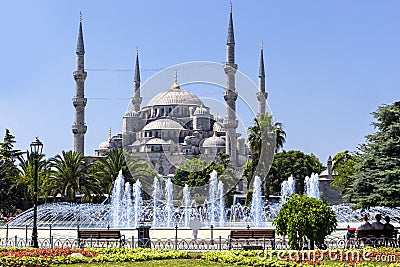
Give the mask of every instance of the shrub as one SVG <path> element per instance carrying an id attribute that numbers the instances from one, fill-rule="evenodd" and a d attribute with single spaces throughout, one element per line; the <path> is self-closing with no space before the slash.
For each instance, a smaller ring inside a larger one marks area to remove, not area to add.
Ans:
<path id="1" fill-rule="evenodd" d="M 324 248 L 324 240 L 326 236 L 333 232 L 337 225 L 336 217 L 333 211 L 324 201 L 317 199 L 308 197 L 304 195 L 293 194 L 282 207 L 273 223 L 276 227 L 277 234 L 286 236 L 287 234 L 289 240 L 289 244 L 292 249 L 302 249 L 307 243 L 306 237 L 309 241 L 309 248 L 314 249 L 314 244 L 321 248 Z"/>

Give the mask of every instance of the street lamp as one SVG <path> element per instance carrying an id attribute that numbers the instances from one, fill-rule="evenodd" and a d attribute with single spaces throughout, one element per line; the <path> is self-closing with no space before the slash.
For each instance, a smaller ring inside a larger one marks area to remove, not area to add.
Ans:
<path id="1" fill-rule="evenodd" d="M 33 156 L 34 164 L 34 216 L 33 220 L 32 239 L 32 245 L 35 249 L 39 247 L 38 242 L 37 218 L 37 212 L 38 190 L 38 165 L 39 159 L 42 153 L 43 145 L 41 141 L 40 141 L 37 136 L 36 139 L 30 144 L 31 154 Z"/>

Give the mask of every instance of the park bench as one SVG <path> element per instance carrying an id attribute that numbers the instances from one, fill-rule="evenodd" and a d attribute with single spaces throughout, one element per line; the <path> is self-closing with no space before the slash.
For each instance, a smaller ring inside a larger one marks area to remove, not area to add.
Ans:
<path id="1" fill-rule="evenodd" d="M 81 241 L 85 242 L 90 241 L 91 244 L 100 240 L 105 241 L 107 245 L 108 246 L 110 242 L 118 242 L 119 246 L 123 246 L 125 242 L 125 236 L 120 234 L 122 233 L 118 230 L 98 229 L 94 230 L 92 229 L 88 230 L 84 229 L 85 230 L 79 229 L 78 232 L 78 241 L 81 246 Z"/>
<path id="2" fill-rule="evenodd" d="M 356 233 L 356 239 L 358 242 L 358 244 L 370 245 L 379 246 L 391 246 L 396 247 L 397 241 L 398 230 L 380 229 L 369 229 L 367 230 L 357 230 Z"/>
<path id="3" fill-rule="evenodd" d="M 266 241 L 271 244 L 271 249 L 275 249 L 275 229 L 248 229 L 246 230 L 231 230 L 230 234 L 228 238 L 229 245 L 229 249 L 233 248 L 232 247 L 232 243 L 236 241 L 236 245 L 241 245 L 242 249 L 246 250 L 253 249 L 265 249 L 264 246 Z M 263 242 L 263 246 L 259 244 L 260 240 L 264 241 Z M 251 241 L 256 242 L 256 244 L 251 244 Z"/>

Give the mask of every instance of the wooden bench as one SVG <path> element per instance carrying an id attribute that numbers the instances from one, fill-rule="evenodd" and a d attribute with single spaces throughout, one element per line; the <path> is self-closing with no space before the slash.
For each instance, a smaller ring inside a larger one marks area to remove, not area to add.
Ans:
<path id="1" fill-rule="evenodd" d="M 260 245 L 250 245 L 248 241 L 253 240 L 267 240 L 272 243 L 271 244 L 272 249 L 275 249 L 275 230 L 273 229 L 249 229 L 245 230 L 231 230 L 230 234 L 228 238 L 229 242 L 229 249 L 233 248 L 232 247 L 232 240 L 247 240 L 246 245 L 241 246 L 244 250 L 255 249 L 265 249 L 264 246 Z"/>
<path id="2" fill-rule="evenodd" d="M 356 240 L 361 241 L 365 244 L 370 244 L 380 246 L 396 246 L 397 240 L 398 230 L 381 229 L 371 229 L 367 230 L 357 230 L 356 233 Z"/>
<path id="3" fill-rule="evenodd" d="M 125 242 L 125 236 L 120 234 L 122 233 L 118 230 L 110 230 L 106 229 L 102 230 L 98 229 L 99 230 L 80 230 L 82 229 L 78 230 L 78 242 L 80 243 L 81 240 L 90 240 L 91 242 L 94 240 L 106 240 L 108 245 L 108 241 L 118 241 L 120 246 L 123 246 Z"/>

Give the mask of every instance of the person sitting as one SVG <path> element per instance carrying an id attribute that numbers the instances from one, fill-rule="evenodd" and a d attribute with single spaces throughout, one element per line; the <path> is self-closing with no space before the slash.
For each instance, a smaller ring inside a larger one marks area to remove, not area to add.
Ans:
<path id="1" fill-rule="evenodd" d="M 394 230 L 394 226 L 391 224 L 390 223 L 390 216 L 386 215 L 384 219 L 386 222 L 384 225 L 384 229 L 389 230 Z"/>
<path id="2" fill-rule="evenodd" d="M 380 230 L 384 229 L 384 225 L 385 224 L 381 223 L 381 218 L 382 220 L 381 213 L 380 215 L 379 213 L 375 215 L 375 217 L 376 221 L 371 224 L 373 229 L 377 229 Z"/>
<path id="3" fill-rule="evenodd" d="M 357 230 L 368 230 L 373 229 L 371 224 L 368 221 L 368 219 L 366 215 L 363 215 L 362 218 L 363 223 L 358 227 L 357 226 Z"/>

